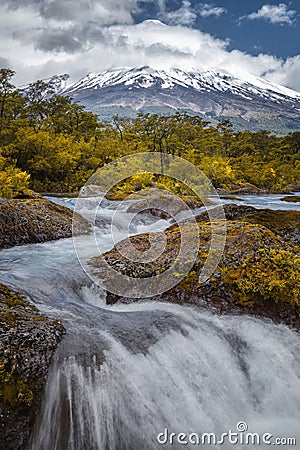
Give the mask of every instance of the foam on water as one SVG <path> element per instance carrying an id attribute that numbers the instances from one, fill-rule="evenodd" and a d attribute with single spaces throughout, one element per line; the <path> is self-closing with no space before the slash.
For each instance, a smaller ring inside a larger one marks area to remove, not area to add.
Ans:
<path id="1" fill-rule="evenodd" d="M 37 304 L 40 310 L 63 321 L 68 332 L 57 352 L 49 376 L 42 411 L 36 425 L 33 439 L 27 450 L 152 450 L 161 448 L 156 439 L 157 434 L 164 431 L 190 433 L 214 432 L 218 435 L 231 429 L 235 431 L 237 422 L 246 421 L 251 432 L 271 433 L 275 436 L 297 437 L 299 443 L 300 389 L 300 336 L 286 327 L 244 316 L 218 316 L 192 307 L 148 302 L 125 305 L 106 306 L 105 301 L 106 294 L 101 288 L 91 283 L 77 260 L 72 238 L 58 241 L 12 248 L 0 252 L 0 271 L 3 282 L 25 290 Z M 109 222 L 115 206 L 108 204 L 98 214 L 96 232 L 105 251 L 113 247 Z M 164 230 L 170 223 L 164 220 L 155 221 L 150 216 L 142 215 L 133 226 L 132 233 Z M 250 204 L 261 207 L 283 207 L 282 202 L 274 197 L 256 197 Z M 88 248 L 88 238 L 82 235 L 79 239 L 87 260 L 94 255 L 95 248 Z M 256 447 L 224 445 L 215 448 L 230 450 Z M 126 208 L 120 215 L 120 240 L 122 237 L 122 214 L 127 215 Z M 289 209 L 298 209 L 297 205 L 289 203 Z M 177 444 L 164 448 L 182 448 Z M 184 448 L 196 448 L 192 444 Z M 68 199 L 67 204 L 75 204 Z"/>

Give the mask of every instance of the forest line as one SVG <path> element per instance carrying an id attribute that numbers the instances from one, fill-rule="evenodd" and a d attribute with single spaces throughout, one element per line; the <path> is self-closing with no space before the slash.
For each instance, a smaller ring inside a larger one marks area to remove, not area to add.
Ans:
<path id="1" fill-rule="evenodd" d="M 258 132 L 244 131 L 235 131 L 228 119 L 215 126 L 199 117 L 178 112 L 174 114 L 163 116 L 138 113 L 136 117 L 128 119 L 115 116 L 111 122 L 100 122 L 96 114 L 86 111 L 84 107 L 73 102 L 71 98 L 58 95 L 46 96 L 46 83 L 39 81 L 32 83 L 23 93 L 11 82 L 15 72 L 8 69 L 0 69 L 0 196 L 11 198 L 16 196 L 28 187 L 39 192 L 77 192 L 97 169 L 119 157 L 139 152 L 157 152 L 183 157 L 201 169 L 208 177 L 216 188 L 231 190 L 250 185 L 273 192 L 288 190 L 300 181 L 300 130 L 284 136 L 278 136 L 263 130 Z M 123 188 L 128 192 L 159 182 L 149 175 L 140 174 L 130 184 L 124 183 Z"/>

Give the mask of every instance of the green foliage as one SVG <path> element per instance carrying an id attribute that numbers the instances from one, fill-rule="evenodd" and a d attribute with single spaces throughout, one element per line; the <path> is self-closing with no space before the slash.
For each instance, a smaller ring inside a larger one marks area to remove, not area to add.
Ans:
<path id="1" fill-rule="evenodd" d="M 48 191 L 73 192 L 78 190 L 97 169 L 121 156 L 141 152 L 159 152 L 161 156 L 161 170 L 163 174 L 166 170 L 163 154 L 182 156 L 202 170 L 215 186 L 229 190 L 251 184 L 263 189 L 277 191 L 287 189 L 288 184 L 296 184 L 300 178 L 300 131 L 281 137 L 275 136 L 263 130 L 257 132 L 243 131 L 235 132 L 229 120 L 223 121 L 215 127 L 198 116 L 191 116 L 180 112 L 163 116 L 139 113 L 135 118 L 125 119 L 116 115 L 111 123 L 101 123 L 95 114 L 85 111 L 83 107 L 72 102 L 72 98 L 55 95 L 48 99 L 46 95 L 46 86 L 41 80 L 31 84 L 26 95 L 22 95 L 11 81 L 15 73 L 8 69 L 0 69 L 0 168 L 0 196 L 12 197 L 28 185 L 37 191 Z M 169 181 L 154 178 L 149 174 L 142 174 L 120 186 L 125 191 L 131 192 L 141 188 L 150 187 L 155 182 L 172 191 L 179 190 L 183 195 L 182 188 Z"/>
<path id="2" fill-rule="evenodd" d="M 24 172 L 10 164 L 0 155 L 0 197 L 12 198 L 17 196 L 25 189 L 29 186 L 29 182 L 30 176 L 25 172 Z"/>
<path id="3" fill-rule="evenodd" d="M 204 156 L 199 164 L 200 168 L 206 175 L 210 179 L 212 183 L 215 187 L 228 188 L 234 185 L 237 181 L 236 175 L 232 167 L 231 162 L 229 158 L 218 155 L 216 156 Z"/>
<path id="4" fill-rule="evenodd" d="M 148 188 L 149 187 L 153 185 L 154 178 L 155 178 L 154 174 L 148 173 L 149 172 L 145 172 L 143 173 L 137 174 L 133 176 L 127 181 L 123 184 L 122 188 L 127 192 L 133 192 Z"/>
<path id="5" fill-rule="evenodd" d="M 285 250 L 278 250 L 265 248 L 261 248 L 253 255 L 244 257 L 241 265 L 234 269 L 232 268 L 225 271 L 224 281 L 235 289 L 239 295 L 241 303 L 252 304 L 260 300 L 264 301 L 273 300 L 276 302 L 284 302 L 288 303 L 293 307 L 300 305 L 300 257 L 289 251 Z"/>

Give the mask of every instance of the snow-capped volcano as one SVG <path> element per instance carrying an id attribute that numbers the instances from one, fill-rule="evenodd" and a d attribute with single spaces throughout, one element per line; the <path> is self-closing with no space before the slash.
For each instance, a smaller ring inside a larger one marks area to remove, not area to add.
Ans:
<path id="1" fill-rule="evenodd" d="M 163 113 L 181 110 L 202 115 L 207 118 L 217 120 L 229 118 L 240 128 L 260 129 L 265 128 L 273 132 L 292 131 L 300 128 L 300 93 L 251 75 L 234 75 L 224 71 L 204 71 L 196 70 L 190 71 L 174 68 L 166 70 L 160 70 L 146 66 L 135 68 L 121 68 L 109 70 L 96 74 L 90 74 L 68 87 L 64 85 L 66 78 L 62 79 L 61 87 L 56 93 L 70 96 L 76 101 L 96 113 L 102 118 L 108 118 L 117 113 L 124 116 L 133 116 L 138 111 Z M 49 86 L 53 92 L 53 78 Z M 59 85 L 58 78 L 54 84 Z"/>
<path id="2" fill-rule="evenodd" d="M 108 70 L 97 74 L 90 74 L 68 88 L 68 93 L 75 93 L 82 90 L 103 88 L 122 85 L 130 87 L 147 89 L 156 86 L 162 89 L 173 89 L 179 86 L 201 92 L 205 91 L 208 92 L 212 91 L 229 92 L 251 100 L 251 95 L 258 95 L 264 98 L 277 102 L 281 99 L 294 99 L 300 101 L 300 93 L 294 91 L 279 85 L 274 84 L 257 77 L 250 75 L 244 76 L 238 75 L 234 76 L 226 72 L 213 71 L 211 70 L 203 72 L 196 70 L 189 72 L 174 68 L 167 71 L 154 69 L 146 66 L 138 68 L 121 68 L 112 70 Z"/>

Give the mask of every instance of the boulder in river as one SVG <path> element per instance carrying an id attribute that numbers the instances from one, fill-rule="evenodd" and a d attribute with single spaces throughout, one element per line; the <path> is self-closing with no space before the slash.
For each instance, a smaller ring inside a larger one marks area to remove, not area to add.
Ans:
<path id="1" fill-rule="evenodd" d="M 36 197 L 38 198 L 15 199 L 11 200 L 4 199 L 0 199 L 0 249 L 7 248 L 17 245 L 22 245 L 32 243 L 38 243 L 72 236 L 72 225 L 74 234 L 83 234 L 89 231 L 89 224 L 78 214 L 74 215 L 75 219 L 73 222 L 73 212 L 64 206 L 58 205 L 44 198 Z"/>
<path id="2" fill-rule="evenodd" d="M 282 198 L 281 197 L 281 201 L 289 202 L 291 203 L 295 203 L 300 202 L 300 196 L 298 195 L 289 195 L 291 196 L 286 196 Z"/>
<path id="3" fill-rule="evenodd" d="M 300 211 L 288 210 L 257 209 L 251 206 L 245 205 L 240 206 L 233 204 L 226 204 L 224 208 L 225 215 L 227 220 L 241 220 L 245 222 L 262 225 L 269 229 L 286 240 L 291 242 L 296 245 L 300 245 Z M 206 222 L 210 220 L 207 212 L 204 212 L 196 217 L 198 222 Z"/>
<path id="4" fill-rule="evenodd" d="M 133 213 L 144 212 L 148 212 L 154 216 L 163 219 L 169 219 L 182 211 L 190 209 L 195 209 L 204 206 L 204 201 L 206 206 L 210 206 L 214 204 L 209 198 L 203 196 L 203 200 L 195 195 L 175 195 L 171 192 L 154 188 L 146 189 L 137 193 L 131 194 L 129 198 L 137 201 L 130 205 L 127 212 Z"/>
<path id="5" fill-rule="evenodd" d="M 286 211 L 257 210 L 248 206 L 226 205 L 225 210 L 227 221 L 227 239 L 223 254 L 215 271 L 208 281 L 201 283 L 199 277 L 210 248 L 211 226 L 205 213 L 197 217 L 197 225 L 187 225 L 186 232 L 192 232 L 192 227 L 199 226 L 199 251 L 191 271 L 180 283 L 170 290 L 152 298 L 150 300 L 172 302 L 183 304 L 191 304 L 211 309 L 221 313 L 246 313 L 269 318 L 278 323 L 284 323 L 294 328 L 300 328 L 300 257 L 299 248 L 292 243 L 299 239 L 299 228 L 300 212 L 288 212 L 290 217 L 286 218 Z M 145 278 L 157 275 L 170 267 L 179 253 L 181 238 L 180 230 L 176 224 L 164 231 L 167 243 L 164 253 L 156 260 L 146 264 L 128 260 L 115 248 L 104 255 L 105 261 L 123 274 L 136 278 Z M 149 233 L 127 238 L 141 251 L 149 249 Z M 106 270 L 101 257 L 95 257 L 89 262 L 94 268 L 95 275 L 105 280 Z M 107 292 L 107 304 L 120 302 L 132 303 L 135 299 L 120 296 Z M 218 223 L 213 223 L 212 227 L 218 230 Z"/>

